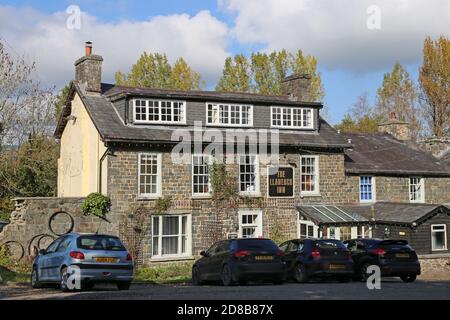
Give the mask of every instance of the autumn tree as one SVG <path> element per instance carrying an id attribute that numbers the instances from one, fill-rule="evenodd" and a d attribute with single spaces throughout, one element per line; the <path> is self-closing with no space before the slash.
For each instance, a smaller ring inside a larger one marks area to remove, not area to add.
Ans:
<path id="1" fill-rule="evenodd" d="M 350 109 L 341 122 L 335 126 L 336 129 L 345 132 L 373 133 L 378 131 L 378 126 L 382 119 L 382 116 L 379 115 L 369 101 L 368 93 L 362 93 L 357 99 Z"/>
<path id="2" fill-rule="evenodd" d="M 411 139 L 415 142 L 422 130 L 421 123 L 421 119 L 418 106 L 418 95 L 416 86 L 410 78 L 409 74 L 398 61 L 396 62 L 391 72 L 385 73 L 381 87 L 378 89 L 377 93 L 376 112 L 383 116 L 385 121 L 391 112 L 395 112 L 397 119 L 409 123 Z"/>
<path id="3" fill-rule="evenodd" d="M 216 87 L 216 91 L 233 92 L 250 92 L 251 88 L 251 84 L 250 65 L 246 57 L 242 54 L 238 54 L 233 57 L 228 57 L 226 58 L 222 75 Z"/>
<path id="4" fill-rule="evenodd" d="M 291 54 L 290 62 L 291 66 L 292 72 L 296 74 L 310 74 L 311 78 L 310 90 L 309 95 L 312 101 L 323 101 L 325 95 L 321 75 L 317 68 L 317 60 L 314 56 L 310 55 L 305 56 L 301 50 L 298 50 L 295 54 Z"/>
<path id="5" fill-rule="evenodd" d="M 63 109 L 65 105 L 64 105 L 68 97 L 70 89 L 69 85 L 66 85 L 60 90 L 56 98 L 54 116 L 54 117 L 57 122 Z"/>
<path id="6" fill-rule="evenodd" d="M 312 101 L 322 101 L 324 97 L 324 91 L 320 73 L 317 68 L 317 61 L 314 57 L 309 55 L 305 56 L 301 50 L 291 54 L 284 49 L 280 51 L 274 51 L 270 53 L 252 53 L 249 58 L 241 54 L 226 58 L 221 78 L 215 90 L 234 92 L 250 92 L 271 95 L 278 95 L 282 94 L 281 82 L 289 73 L 302 74 L 309 74 L 311 77 L 311 83 L 309 95 Z"/>
<path id="7" fill-rule="evenodd" d="M 170 89 L 180 89 L 185 90 L 198 89 L 200 85 L 200 74 L 192 70 L 185 60 L 181 58 L 177 60 L 173 66 L 170 64 L 166 55 L 158 53 L 150 53 L 144 52 L 132 67 L 130 73 L 126 74 L 119 71 L 115 74 L 116 85 L 124 85 L 138 87 L 144 87 Z"/>
<path id="8" fill-rule="evenodd" d="M 58 143 L 51 137 L 55 124 L 55 105 L 56 99 L 53 88 L 49 89 L 44 87 L 40 82 L 35 80 L 35 63 L 27 63 L 24 58 L 11 55 L 0 41 L 0 157 L 0 214 L 8 213 L 12 208 L 11 198 L 19 196 L 39 196 L 54 195 L 56 188 L 56 179 L 57 171 L 56 166 L 58 155 Z"/>
<path id="9" fill-rule="evenodd" d="M 175 63 L 172 69 L 171 74 L 171 86 L 176 89 L 185 90 L 198 89 L 200 86 L 200 75 L 194 71 L 192 69 L 186 62 L 183 58 L 179 58 Z"/>
<path id="10" fill-rule="evenodd" d="M 426 120 L 431 131 L 435 136 L 440 137 L 444 136 L 449 129 L 450 123 L 450 42 L 448 38 L 442 35 L 435 42 L 429 37 L 425 38 L 423 49 L 423 61 L 422 65 L 419 69 L 419 78 L 421 105 Z"/>

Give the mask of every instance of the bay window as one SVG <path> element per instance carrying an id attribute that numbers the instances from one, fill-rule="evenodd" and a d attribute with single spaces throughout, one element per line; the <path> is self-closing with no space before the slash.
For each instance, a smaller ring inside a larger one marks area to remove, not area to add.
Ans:
<path id="1" fill-rule="evenodd" d="M 191 215 L 161 215 L 159 216 L 153 216 L 152 221 L 152 257 L 157 258 L 191 256 Z"/>

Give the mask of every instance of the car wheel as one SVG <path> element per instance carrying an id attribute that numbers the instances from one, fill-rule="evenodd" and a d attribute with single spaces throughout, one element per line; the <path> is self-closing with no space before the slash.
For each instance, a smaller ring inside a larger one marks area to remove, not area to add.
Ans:
<path id="1" fill-rule="evenodd" d="M 127 282 L 129 281 L 125 282 L 117 282 L 117 286 L 118 290 L 129 290 L 130 286 L 131 286 L 131 282 Z"/>
<path id="2" fill-rule="evenodd" d="M 366 282 L 369 277 L 369 274 L 367 272 L 368 269 L 371 264 L 369 263 L 365 263 L 363 264 L 362 264 L 359 270 L 359 273 L 360 281 L 365 282 Z"/>
<path id="3" fill-rule="evenodd" d="M 233 283 L 232 273 L 231 269 L 228 265 L 224 265 L 223 269 L 222 270 L 221 279 L 224 286 L 231 286 Z"/>
<path id="4" fill-rule="evenodd" d="M 60 277 L 60 287 L 61 291 L 66 292 L 70 291 L 70 290 L 67 283 L 69 275 L 67 271 L 67 267 L 65 267 L 61 270 Z"/>
<path id="5" fill-rule="evenodd" d="M 301 264 L 299 264 L 295 267 L 295 271 L 294 278 L 295 276 L 295 281 L 299 283 L 304 283 L 308 281 L 308 277 L 307 275 L 305 266 Z"/>
<path id="6" fill-rule="evenodd" d="M 402 276 L 400 277 L 403 282 L 408 283 L 413 282 L 415 281 L 417 276 L 415 275 L 405 275 L 407 276 Z"/>
<path id="7" fill-rule="evenodd" d="M 40 288 L 42 287 L 40 282 L 39 281 L 38 272 L 37 267 L 33 267 L 31 275 L 31 284 L 32 288 L 36 288 L 34 289 Z"/>
<path id="8" fill-rule="evenodd" d="M 199 267 L 193 267 L 192 272 L 192 281 L 193 285 L 194 285 L 198 286 L 203 284 L 203 282 L 201 280 L 200 272 L 198 268 Z"/>

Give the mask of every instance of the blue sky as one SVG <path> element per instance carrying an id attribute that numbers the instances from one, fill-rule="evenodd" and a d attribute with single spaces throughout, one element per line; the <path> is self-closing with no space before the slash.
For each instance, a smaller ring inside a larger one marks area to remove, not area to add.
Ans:
<path id="1" fill-rule="evenodd" d="M 337 123 L 360 94 L 367 91 L 373 100 L 384 75 L 398 59 L 407 68 L 413 79 L 417 79 L 418 67 L 421 61 L 421 45 L 426 34 L 436 37 L 440 34 L 449 34 L 450 1 L 438 0 L 433 1 L 407 0 L 348 0 L 339 2 L 331 0 L 318 1 L 308 0 L 228 0 L 102 1 L 98 0 L 64 1 L 52 1 L 0 0 L 0 34 L 16 52 L 36 61 L 39 67 L 40 77 L 44 83 L 58 87 L 73 77 L 73 59 L 82 55 L 82 43 L 86 40 L 94 40 L 94 50 L 103 55 L 105 59 L 104 81 L 113 81 L 113 73 L 118 70 L 125 71 L 143 50 L 167 52 L 170 59 L 182 56 L 202 74 L 207 82 L 207 89 L 213 89 L 223 65 L 223 59 L 230 54 L 277 50 L 284 48 L 292 51 L 300 49 L 318 58 L 326 94 L 325 103 L 329 110 L 329 121 Z M 68 32 L 64 27 L 66 7 L 77 4 L 83 12 L 82 29 Z M 367 30 L 366 21 L 369 16 L 366 10 L 372 3 L 380 8 L 381 30 Z"/>

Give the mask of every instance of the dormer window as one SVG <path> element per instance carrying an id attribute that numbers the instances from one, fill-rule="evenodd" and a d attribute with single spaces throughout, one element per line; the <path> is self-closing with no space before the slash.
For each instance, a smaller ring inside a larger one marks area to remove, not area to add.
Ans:
<path id="1" fill-rule="evenodd" d="M 309 108 L 289 107 L 277 107 L 273 106 L 275 107 L 271 107 L 271 126 L 278 128 L 306 129 L 314 129 L 313 120 L 313 109 Z"/>
<path id="2" fill-rule="evenodd" d="M 186 103 L 182 101 L 168 100 L 139 99 L 138 99 L 134 99 L 132 102 L 134 113 L 134 123 L 163 124 L 185 124 L 186 120 L 185 118 L 186 110 Z"/>
<path id="3" fill-rule="evenodd" d="M 253 105 L 223 104 L 207 103 L 207 125 L 228 126 L 253 126 Z"/>

